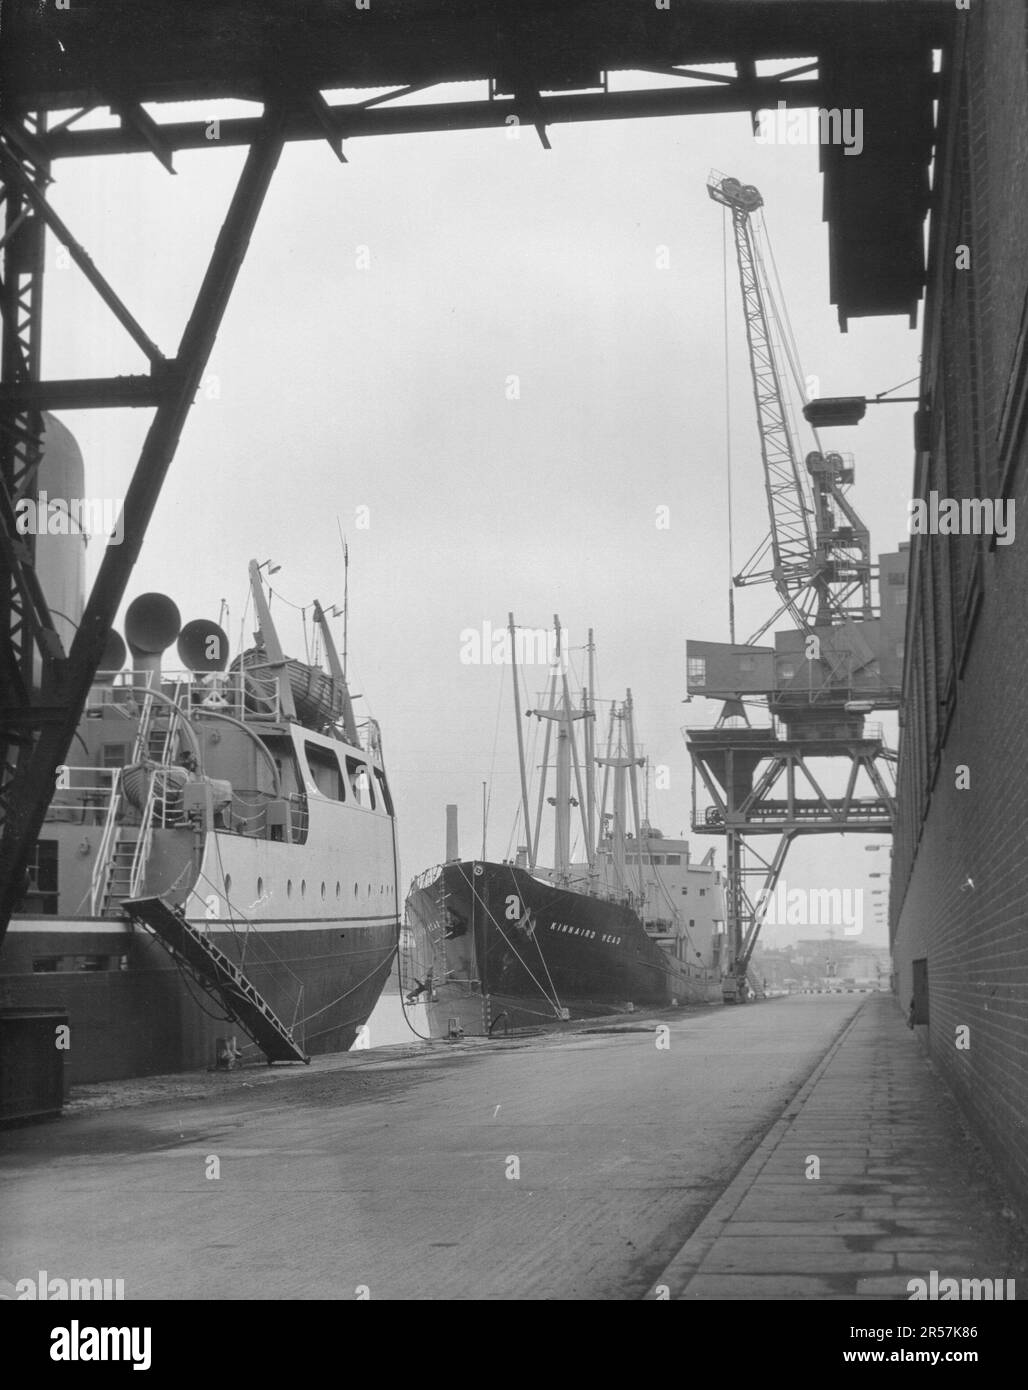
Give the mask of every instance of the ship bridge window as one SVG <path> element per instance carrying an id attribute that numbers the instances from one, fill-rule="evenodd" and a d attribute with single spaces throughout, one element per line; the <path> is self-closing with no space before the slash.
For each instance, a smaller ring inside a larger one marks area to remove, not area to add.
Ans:
<path id="1" fill-rule="evenodd" d="M 665 861 L 668 866 L 678 866 L 681 862 L 681 856 L 678 854 L 667 854 Z"/>
<path id="2" fill-rule="evenodd" d="M 311 778 L 319 793 L 331 800 L 340 801 L 345 800 L 343 781 L 338 761 L 333 751 L 306 740 L 304 747 L 305 757 Z"/>
<path id="3" fill-rule="evenodd" d="M 352 757 L 346 756 L 346 775 L 353 798 L 360 805 L 371 809 L 375 808 L 375 799 L 372 787 L 372 780 L 369 774 L 367 766 Z"/>
<path id="4" fill-rule="evenodd" d="M 392 801 L 384 772 L 381 768 L 376 767 L 373 772 L 377 784 L 380 803 L 389 817 L 394 815 Z"/>
<path id="5" fill-rule="evenodd" d="M 706 657 L 687 657 L 687 686 L 701 686 L 706 684 Z"/>
<path id="6" fill-rule="evenodd" d="M 287 798 L 296 793 L 303 793 L 306 778 L 302 775 L 299 759 L 291 739 L 281 735 L 277 736 L 270 734 L 264 737 L 263 742 L 271 754 L 278 773 L 282 797 Z M 258 761 L 258 767 L 263 766 L 264 760 L 262 756 Z"/>
<path id="7" fill-rule="evenodd" d="M 32 967 L 33 973 L 57 973 L 60 969 L 61 961 L 61 957 L 57 956 L 52 957 L 34 958 L 32 962 Z"/>
<path id="8" fill-rule="evenodd" d="M 655 865 L 659 865 L 664 863 L 664 855 L 653 855 L 650 861 Z"/>

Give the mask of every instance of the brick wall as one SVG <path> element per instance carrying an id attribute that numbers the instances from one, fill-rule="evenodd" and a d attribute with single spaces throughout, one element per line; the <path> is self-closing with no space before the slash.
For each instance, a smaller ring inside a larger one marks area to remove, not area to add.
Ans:
<path id="1" fill-rule="evenodd" d="M 1016 540 L 1002 547 L 985 536 L 913 537 L 899 774 L 900 806 L 894 849 L 891 911 L 895 970 L 904 1009 L 912 996 L 912 961 L 928 958 L 931 1051 L 1001 1172 L 1028 1214 L 1028 458 L 1028 11 L 1020 3 L 975 5 L 962 29 L 944 100 L 939 204 L 934 210 L 925 323 L 924 385 L 932 405 L 932 450 L 918 461 L 913 495 L 1008 497 L 1015 504 Z M 962 241 L 971 247 L 971 271 L 954 271 L 954 247 Z M 957 789 L 957 768 L 966 766 L 969 787 Z M 969 1028 L 969 1048 L 956 1046 L 959 1028 Z"/>

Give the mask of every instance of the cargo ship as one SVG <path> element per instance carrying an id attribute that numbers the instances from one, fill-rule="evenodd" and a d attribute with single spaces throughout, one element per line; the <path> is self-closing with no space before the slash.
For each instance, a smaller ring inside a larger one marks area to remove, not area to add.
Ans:
<path id="1" fill-rule="evenodd" d="M 455 808 L 450 807 L 446 862 L 417 876 L 407 895 L 400 950 L 400 973 L 408 1004 L 424 1005 L 433 1036 L 486 1035 L 638 1009 L 721 1002 L 722 950 L 725 942 L 722 879 L 710 856 L 700 865 L 691 865 L 687 842 L 668 841 L 640 817 L 631 691 L 622 704 L 613 706 L 605 756 L 596 755 L 591 672 L 578 704 L 572 699 L 566 674 L 553 671 L 547 708 L 527 713 L 547 722 L 537 807 L 544 806 L 550 745 L 555 739 L 554 862 L 551 868 L 538 867 L 539 816 L 532 827 L 522 742 L 516 668 L 514 682 L 525 840 L 515 861 L 461 860 L 456 849 Z M 585 860 L 571 861 L 571 825 L 574 806 L 578 806 Z M 596 798 L 596 768 L 604 768 L 602 795 Z M 630 790 L 635 826 L 628 831 L 627 801 Z M 579 722 L 585 728 L 581 758 L 575 728 Z M 516 650 L 514 624 L 510 619 L 510 651 Z"/>
<path id="2" fill-rule="evenodd" d="M 328 669 L 284 656 L 264 588 L 263 565 L 253 561 L 248 576 L 256 620 L 255 644 L 230 661 L 228 637 L 217 623 L 203 618 L 182 625 L 176 604 L 166 594 L 142 594 L 128 606 L 124 629 L 133 663 L 126 669 L 126 643 L 114 632 L 57 786 L 24 888 L 0 954 L 0 1008 L 56 1010 L 67 1019 L 66 1082 L 88 1082 L 254 1061 L 307 1061 L 312 1055 L 349 1049 L 364 1026 L 388 977 L 398 938 L 397 854 L 394 813 L 377 722 L 357 719 L 326 616 L 316 602 L 312 610 Z M 61 611 L 74 614 L 76 574 L 46 574 L 53 557 L 39 544 L 41 581 L 65 590 Z M 68 432 L 50 420 L 46 461 L 77 451 Z M 164 669 L 163 654 L 175 644 L 181 670 Z M 73 536 L 50 537 L 47 545 L 76 543 Z"/>

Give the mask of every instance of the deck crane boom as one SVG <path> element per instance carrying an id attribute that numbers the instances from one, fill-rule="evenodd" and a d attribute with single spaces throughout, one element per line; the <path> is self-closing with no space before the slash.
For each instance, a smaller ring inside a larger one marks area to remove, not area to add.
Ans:
<path id="1" fill-rule="evenodd" d="M 787 371 L 803 386 L 784 308 L 773 292 L 762 250 L 766 242 L 759 190 L 714 172 L 706 185 L 712 199 L 731 211 L 754 390 L 770 532 L 732 584 L 773 583 L 781 603 L 745 646 L 700 641 L 687 643 L 688 694 L 725 701 L 716 726 L 685 729 L 693 767 L 693 830 L 724 836 L 726 863 L 726 973 L 721 984 L 725 1000 L 745 999 L 749 987 L 749 962 L 793 839 L 812 834 L 889 833 L 895 816 L 894 753 L 886 747 L 880 726 L 865 727 L 867 711 L 897 708 L 901 694 L 904 612 L 894 596 L 906 582 L 907 555 L 902 551 L 880 558 L 888 580 L 888 598 L 880 614 L 874 604 L 869 532 L 846 496 L 853 479 L 852 459 L 817 447 L 801 460 L 790 416 Z M 766 709 L 769 724 L 751 725 L 746 704 Z M 772 852 L 757 849 L 763 835 L 780 837 Z M 773 646 L 755 645 L 773 627 Z M 698 793 L 710 800 L 701 813 Z M 775 626 L 787 614 L 793 626 Z"/>
<path id="2" fill-rule="evenodd" d="M 789 337 L 783 308 L 777 306 L 755 232 L 754 221 L 764 201 L 756 188 L 713 171 L 707 182 L 710 197 L 731 211 L 756 409 L 771 533 L 732 582 L 736 585 L 773 582 L 782 604 L 750 640 L 755 642 L 786 611 L 800 630 L 874 617 L 869 532 L 843 491 L 853 480 L 853 467 L 840 453 L 812 451 L 802 465 L 790 420 L 782 358 Z M 772 567 L 760 569 L 770 547 Z"/>

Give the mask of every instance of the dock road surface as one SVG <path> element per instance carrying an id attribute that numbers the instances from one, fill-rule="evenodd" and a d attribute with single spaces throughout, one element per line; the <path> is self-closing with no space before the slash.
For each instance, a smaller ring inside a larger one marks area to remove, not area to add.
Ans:
<path id="1" fill-rule="evenodd" d="M 5 1232 L 0 1277 L 121 1278 L 129 1299 L 637 1299 L 645 1296 L 855 1014 L 863 995 L 798 997 L 742 1006 L 626 1018 L 569 1033 L 491 1042 L 437 1043 L 324 1059 L 308 1069 L 242 1072 L 194 1079 L 194 1092 L 90 1113 L 70 1113 L 59 1121 L 6 1133 L 0 1162 L 0 1216 Z"/>

